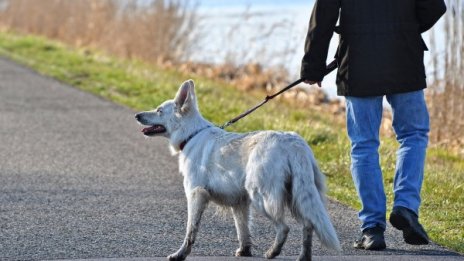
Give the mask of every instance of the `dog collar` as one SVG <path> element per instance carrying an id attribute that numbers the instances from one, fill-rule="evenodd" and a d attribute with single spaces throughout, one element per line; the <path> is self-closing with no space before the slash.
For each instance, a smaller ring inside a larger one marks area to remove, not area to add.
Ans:
<path id="1" fill-rule="evenodd" d="M 185 146 L 191 139 L 202 131 L 212 126 L 208 126 L 206 127 L 205 127 L 197 131 L 192 134 L 186 139 L 182 142 L 180 143 L 179 148 L 182 151 Z"/>

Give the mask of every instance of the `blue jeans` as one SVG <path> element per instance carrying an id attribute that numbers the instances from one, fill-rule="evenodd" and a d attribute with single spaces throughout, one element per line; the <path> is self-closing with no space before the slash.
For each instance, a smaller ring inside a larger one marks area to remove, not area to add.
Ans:
<path id="1" fill-rule="evenodd" d="M 377 226 L 386 227 L 386 199 L 379 160 L 379 130 L 381 122 L 383 107 L 383 96 L 365 97 L 355 97 L 347 96 L 346 101 L 347 127 L 348 135 L 351 141 L 351 173 L 357 192 L 362 204 L 362 208 L 358 215 L 362 223 L 361 230 Z M 418 214 L 421 201 L 420 192 L 422 186 L 426 151 L 428 142 L 429 122 L 429 117 L 424 97 L 424 92 L 420 91 L 388 95 L 386 97 L 392 108 L 393 120 L 393 127 L 396 134 L 396 138 L 400 145 L 397 151 L 396 168 L 394 180 L 394 201 L 393 206 L 400 206 L 408 208 Z"/>

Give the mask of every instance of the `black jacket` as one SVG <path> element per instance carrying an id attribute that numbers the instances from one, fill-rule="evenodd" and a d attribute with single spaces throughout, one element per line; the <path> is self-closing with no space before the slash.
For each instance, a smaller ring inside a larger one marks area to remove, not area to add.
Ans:
<path id="1" fill-rule="evenodd" d="M 322 81 L 324 75 L 329 43 L 334 31 L 340 34 L 340 40 L 336 56 L 339 67 L 337 75 L 337 94 L 344 96 L 374 96 L 413 91 L 426 88 L 425 73 L 423 58 L 423 53 L 427 48 L 420 34 L 431 28 L 446 11 L 444 0 L 316 0 L 310 21 L 305 46 L 305 54 L 302 61 L 301 78 L 307 80 Z M 335 26 L 339 18 L 339 26 Z"/>

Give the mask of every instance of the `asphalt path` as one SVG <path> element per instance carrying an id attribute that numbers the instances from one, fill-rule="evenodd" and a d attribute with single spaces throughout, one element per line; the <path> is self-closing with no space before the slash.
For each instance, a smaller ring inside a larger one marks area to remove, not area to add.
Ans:
<path id="1" fill-rule="evenodd" d="M 182 178 L 177 169 L 177 159 L 170 155 L 166 140 L 159 138 L 147 139 L 142 136 L 139 125 L 135 122 L 133 110 L 113 103 L 36 73 L 0 57 L 0 260 L 31 260 L 82 259 L 105 260 L 160 260 L 178 249 L 183 240 L 186 217 L 186 202 L 182 186 Z M 339 254 L 321 247 L 315 236 L 313 253 L 317 260 L 442 260 L 463 260 L 462 257 L 435 244 L 424 246 L 411 246 L 404 244 L 400 233 L 389 226 L 386 232 L 388 250 L 379 252 L 360 251 L 352 248 L 352 242 L 358 235 L 358 224 L 356 211 L 333 201 L 327 205 L 343 247 L 343 252 Z M 191 260 L 258 260 L 262 259 L 235 259 L 230 257 L 238 246 L 232 218 L 230 214 L 217 215 L 215 206 L 211 205 L 204 216 L 198 237 L 193 249 Z M 255 246 L 252 253 L 259 258 L 271 243 L 274 235 L 273 226 L 264 218 L 256 214 L 252 231 Z M 300 252 L 300 227 L 290 218 L 291 232 L 282 253 L 280 260 L 290 260 Z M 173 96 L 178 86 L 173 86 Z"/>

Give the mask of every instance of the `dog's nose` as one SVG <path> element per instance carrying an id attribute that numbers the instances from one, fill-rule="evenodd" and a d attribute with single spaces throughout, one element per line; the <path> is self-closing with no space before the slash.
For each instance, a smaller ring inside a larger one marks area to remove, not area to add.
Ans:
<path id="1" fill-rule="evenodd" d="M 142 114 L 139 113 L 135 114 L 135 117 L 137 121 L 139 121 L 141 117 L 141 115 Z"/>

